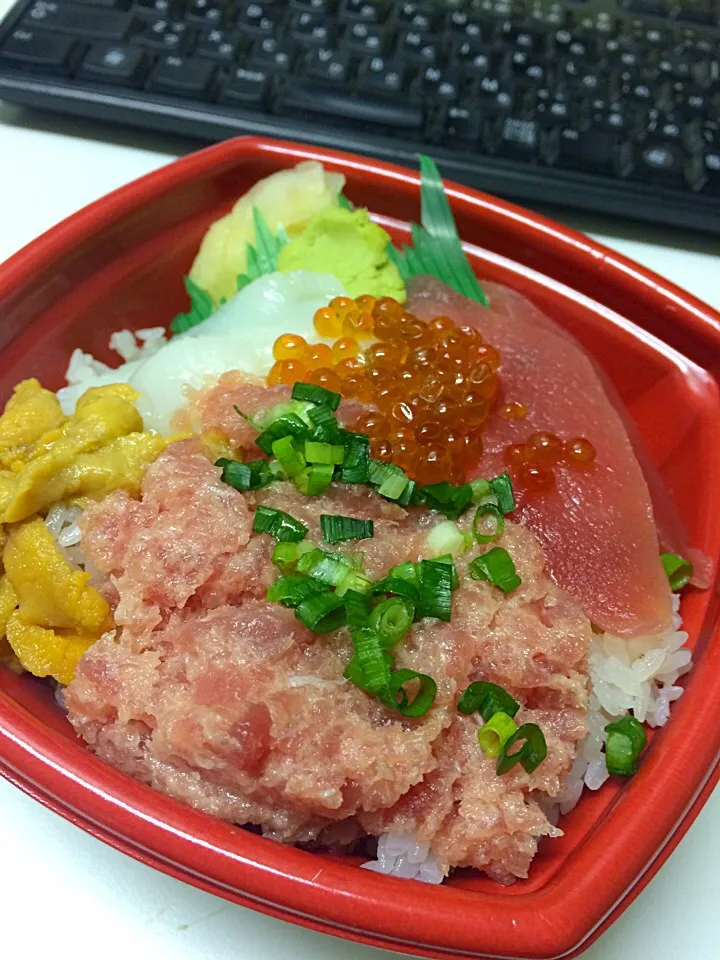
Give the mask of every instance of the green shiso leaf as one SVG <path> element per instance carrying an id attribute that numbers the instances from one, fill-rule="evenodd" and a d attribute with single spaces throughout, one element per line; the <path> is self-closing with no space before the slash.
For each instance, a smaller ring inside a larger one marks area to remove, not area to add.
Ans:
<path id="1" fill-rule="evenodd" d="M 247 244 L 247 274 L 240 274 L 237 279 L 238 292 L 250 283 L 262 276 L 276 271 L 280 250 L 289 241 L 283 226 L 279 225 L 274 235 L 260 212 L 255 206 L 253 212 L 253 221 L 255 237 L 255 245 Z"/>
<path id="2" fill-rule="evenodd" d="M 186 290 L 192 307 L 188 313 L 177 315 L 170 324 L 170 330 L 175 334 L 181 333 L 203 322 L 211 315 L 215 308 L 212 299 L 209 294 L 197 285 L 187 275 L 184 280 Z"/>
<path id="3" fill-rule="evenodd" d="M 434 161 L 428 156 L 420 155 L 421 184 L 421 211 L 422 227 L 412 223 L 412 234 L 413 248 L 404 247 L 402 252 L 387 250 L 405 282 L 411 277 L 423 274 L 432 275 L 463 295 L 489 307 L 489 301 L 480 286 L 464 253 L 440 174 Z"/>

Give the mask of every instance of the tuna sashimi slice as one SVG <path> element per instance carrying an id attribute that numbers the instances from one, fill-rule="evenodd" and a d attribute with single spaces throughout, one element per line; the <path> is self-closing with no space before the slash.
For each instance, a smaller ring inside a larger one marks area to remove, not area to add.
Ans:
<path id="1" fill-rule="evenodd" d="M 663 632 L 671 622 L 671 596 L 659 556 L 659 545 L 649 490 L 621 416 L 608 397 L 593 362 L 576 342 L 554 330 L 550 321 L 533 308 L 533 314 L 524 317 L 520 309 L 498 312 L 468 300 L 432 278 L 420 278 L 411 283 L 407 308 L 425 321 L 444 313 L 460 324 L 474 326 L 501 354 L 501 378 L 505 398 L 528 404 L 528 418 L 516 422 L 492 414 L 483 437 L 484 452 L 472 475 L 491 476 L 504 471 L 503 450 L 508 444 L 524 441 L 534 431 L 550 431 L 565 439 L 584 436 L 591 440 L 597 451 L 595 463 L 586 471 L 557 468 L 555 490 L 538 497 L 517 493 L 518 509 L 512 518 L 532 529 L 544 547 L 553 579 L 581 602 L 589 618 L 603 629 L 625 638 Z"/>

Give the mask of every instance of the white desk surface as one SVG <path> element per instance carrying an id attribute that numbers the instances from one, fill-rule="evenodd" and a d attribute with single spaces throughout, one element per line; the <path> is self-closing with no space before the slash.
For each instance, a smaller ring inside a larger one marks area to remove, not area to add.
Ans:
<path id="1" fill-rule="evenodd" d="M 166 877 L 105 846 L 0 780 L 0 906 L 6 947 L 22 943 L 25 957 L 46 955 L 56 960 L 120 960 L 132 955 L 142 960 L 323 960 L 392 960 L 395 954 L 345 942 L 262 916 Z M 97 124 L 21 112 L 0 103 L 0 262 L 52 225 L 107 192 L 194 149 L 189 141 L 134 134 Z M 716 791 L 679 847 L 649 886 L 604 936 L 583 955 L 588 960 L 719 960 L 720 948 L 720 791 Z M 720 242 L 671 230 L 555 211 L 556 216 L 668 277 L 720 309 Z M 12 931 L 22 931 L 22 941 L 6 939 Z M 0 15 L 10 6 L 9 0 L 0 0 Z"/>

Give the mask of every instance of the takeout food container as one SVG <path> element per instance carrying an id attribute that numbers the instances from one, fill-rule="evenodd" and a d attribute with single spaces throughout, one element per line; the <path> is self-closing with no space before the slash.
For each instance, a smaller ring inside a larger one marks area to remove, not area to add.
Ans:
<path id="1" fill-rule="evenodd" d="M 425 957 L 559 958 L 577 956 L 634 899 L 679 842 L 719 778 L 720 631 L 716 626 L 720 595 L 714 582 L 707 591 L 687 594 L 682 611 L 697 661 L 668 725 L 653 736 L 638 774 L 626 783 L 608 782 L 597 794 L 585 794 L 576 809 L 562 821 L 565 837 L 542 844 L 527 880 L 506 888 L 470 871 L 458 871 L 441 888 L 357 869 L 358 859 L 310 853 L 279 844 L 197 812 L 138 783 L 94 757 L 74 735 L 45 682 L 0 669 L 0 771 L 23 790 L 89 832 L 149 865 L 235 902 L 326 933 Z M 70 353 L 76 345 L 111 363 L 107 337 L 114 329 L 166 324 L 187 305 L 182 282 L 206 228 L 260 177 L 309 158 L 347 176 L 346 193 L 354 203 L 367 206 L 397 241 L 409 237 L 408 221 L 419 218 L 419 176 L 413 171 L 335 151 L 257 138 L 241 138 L 198 152 L 113 193 L 66 220 L 0 267 L 0 384 L 3 403 L 18 380 L 35 375 L 54 390 L 61 386 Z M 662 279 L 583 236 L 520 208 L 458 185 L 447 188 L 460 232 L 478 276 L 514 287 L 576 335 L 609 375 L 642 433 L 652 460 L 677 498 L 693 545 L 712 556 L 716 571 L 720 552 L 720 390 L 720 315 Z"/>

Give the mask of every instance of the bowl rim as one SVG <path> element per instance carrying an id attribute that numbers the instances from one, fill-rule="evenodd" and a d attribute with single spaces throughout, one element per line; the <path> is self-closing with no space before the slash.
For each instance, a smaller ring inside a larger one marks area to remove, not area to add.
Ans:
<path id="1" fill-rule="evenodd" d="M 663 751 L 651 749 L 640 775 L 626 787 L 611 849 L 598 836 L 585 838 L 573 854 L 572 883 L 562 871 L 539 890 L 511 896 L 453 888 L 428 888 L 342 866 L 266 840 L 214 820 L 136 782 L 44 727 L 9 697 L 0 693 L 0 772 L 37 799 L 100 838 L 167 873 L 264 912 L 376 946 L 434 956 L 565 958 L 584 948 L 650 880 L 692 822 L 720 776 L 720 729 L 712 731 L 686 703 L 711 692 L 720 695 L 720 640 L 707 647 L 689 682 L 694 696 L 683 697 L 663 735 Z M 177 160 L 104 197 L 55 226 L 0 266 L 0 298 L 29 282 L 38 269 L 51 267 L 81 238 L 94 236 L 140 207 L 214 169 L 250 158 L 265 158 L 279 166 L 315 159 L 335 170 L 367 180 L 392 180 L 406 192 L 418 190 L 419 174 L 391 164 L 324 148 L 245 136 L 218 144 Z M 617 291 L 643 297 L 653 309 L 673 308 L 680 324 L 720 345 L 720 314 L 659 276 L 583 235 L 515 205 L 449 181 L 447 191 L 453 207 L 477 222 L 511 224 L 518 235 L 552 247 L 555 255 L 571 267 L 602 261 L 604 275 Z M 653 804 L 650 824 L 640 816 L 638 804 Z M 238 852 L 228 849 L 228 830 L 237 832 Z"/>

